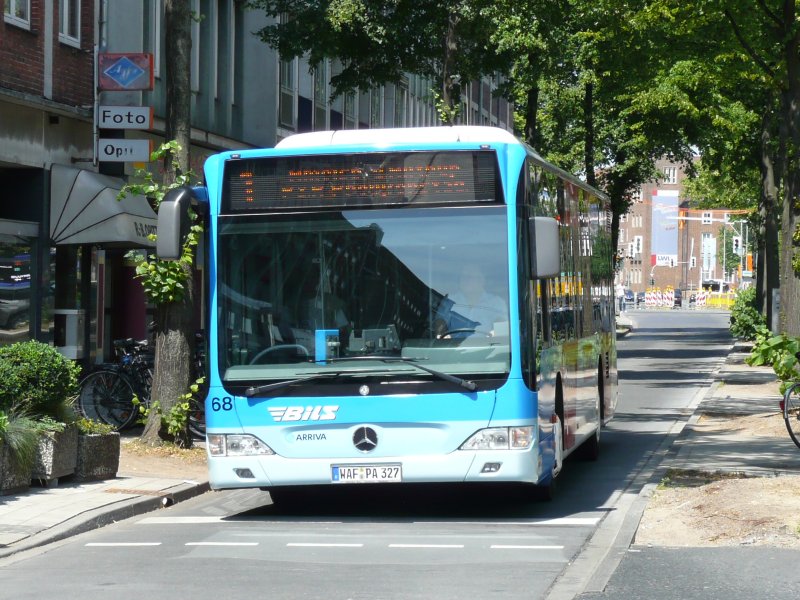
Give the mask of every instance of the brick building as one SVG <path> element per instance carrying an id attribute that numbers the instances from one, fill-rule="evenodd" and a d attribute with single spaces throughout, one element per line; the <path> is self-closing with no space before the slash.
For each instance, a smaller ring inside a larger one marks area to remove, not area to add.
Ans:
<path id="1" fill-rule="evenodd" d="M 619 283 L 637 293 L 652 288 L 664 289 L 669 288 L 691 291 L 707 286 L 710 281 L 723 281 L 733 288 L 747 282 L 746 255 L 742 254 L 741 264 L 746 267 L 742 271 L 725 263 L 726 256 L 721 249 L 738 238 L 740 247 L 745 247 L 747 232 L 741 222 L 742 212 L 723 209 L 703 210 L 690 208 L 690 201 L 684 194 L 683 182 L 686 176 L 680 164 L 662 158 L 656 165 L 664 179 L 641 186 L 630 212 L 621 217 L 618 247 L 622 261 L 617 275 Z"/>

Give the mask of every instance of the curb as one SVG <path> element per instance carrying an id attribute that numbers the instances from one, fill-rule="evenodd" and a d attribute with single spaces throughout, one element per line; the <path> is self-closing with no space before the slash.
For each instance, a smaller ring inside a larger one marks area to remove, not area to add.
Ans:
<path id="1" fill-rule="evenodd" d="M 72 537 L 128 518 L 155 511 L 192 498 L 211 490 L 208 482 L 201 483 L 184 483 L 172 492 L 151 496 L 141 496 L 121 501 L 113 505 L 103 506 L 72 517 L 61 523 L 43 531 L 37 533 L 8 547 L 0 547 L 0 559 Z"/>

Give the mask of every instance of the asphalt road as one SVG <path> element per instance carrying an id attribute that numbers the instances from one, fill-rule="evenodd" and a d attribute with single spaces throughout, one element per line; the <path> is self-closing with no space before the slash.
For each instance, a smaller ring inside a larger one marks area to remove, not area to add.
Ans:
<path id="1" fill-rule="evenodd" d="M 676 429 L 689 417 L 692 401 L 709 383 L 709 373 L 719 365 L 728 346 L 727 315 L 682 311 L 635 314 L 636 332 L 619 341 L 619 364 L 622 382 L 617 417 L 602 435 L 602 455 L 597 463 L 567 461 L 560 483 L 560 496 L 555 502 L 530 504 L 513 500 L 494 490 L 478 492 L 470 488 L 365 488 L 357 494 L 328 497 L 301 509 L 287 510 L 271 504 L 268 494 L 256 491 L 211 492 L 165 510 L 126 520 L 38 550 L 0 561 L 1 596 L 18 599 L 46 597 L 135 599 L 185 596 L 197 600 L 246 595 L 276 599 L 356 599 L 571 598 L 582 591 L 601 592 L 620 561 L 638 492 L 652 473 Z"/>

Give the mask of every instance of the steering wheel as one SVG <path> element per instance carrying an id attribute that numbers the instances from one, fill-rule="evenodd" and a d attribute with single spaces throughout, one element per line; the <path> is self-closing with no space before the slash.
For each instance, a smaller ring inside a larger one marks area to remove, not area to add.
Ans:
<path id="1" fill-rule="evenodd" d="M 250 360 L 248 364 L 251 365 L 257 364 L 258 360 L 264 356 L 272 352 L 281 351 L 295 350 L 297 355 L 301 355 L 306 358 L 311 357 L 308 351 L 302 344 L 279 344 L 281 345 L 270 346 L 260 351 Z"/>

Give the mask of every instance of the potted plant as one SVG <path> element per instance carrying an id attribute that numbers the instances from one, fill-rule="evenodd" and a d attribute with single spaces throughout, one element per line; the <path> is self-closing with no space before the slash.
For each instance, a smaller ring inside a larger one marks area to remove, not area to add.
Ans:
<path id="1" fill-rule="evenodd" d="M 35 423 L 38 433 L 36 449 L 36 457 L 31 475 L 33 480 L 37 480 L 47 487 L 58 485 L 58 479 L 75 473 L 77 459 L 78 427 L 74 424 L 68 424 L 55 420 L 51 417 L 43 417 Z"/>
<path id="2" fill-rule="evenodd" d="M 25 490 L 30 486 L 31 474 L 35 460 L 39 432 L 35 421 L 26 415 L 17 407 L 11 407 L 9 411 L 0 410 L 0 495 L 6 495 Z"/>
<path id="3" fill-rule="evenodd" d="M 74 477 L 75 481 L 90 481 L 111 478 L 115 477 L 119 467 L 120 453 L 120 435 L 112 426 L 87 418 L 82 418 L 75 423 L 78 431 L 77 442 L 77 458 Z"/>
<path id="4" fill-rule="evenodd" d="M 32 476 L 48 485 L 57 483 L 58 478 L 72 474 L 75 468 L 77 453 L 77 429 L 73 424 L 76 419 L 73 403 L 78 390 L 79 367 L 52 347 L 34 340 L 30 340 L 0 347 L 0 409 L 10 406 L 18 406 L 22 413 L 36 422 L 34 430 L 39 435 L 34 459 Z"/>

